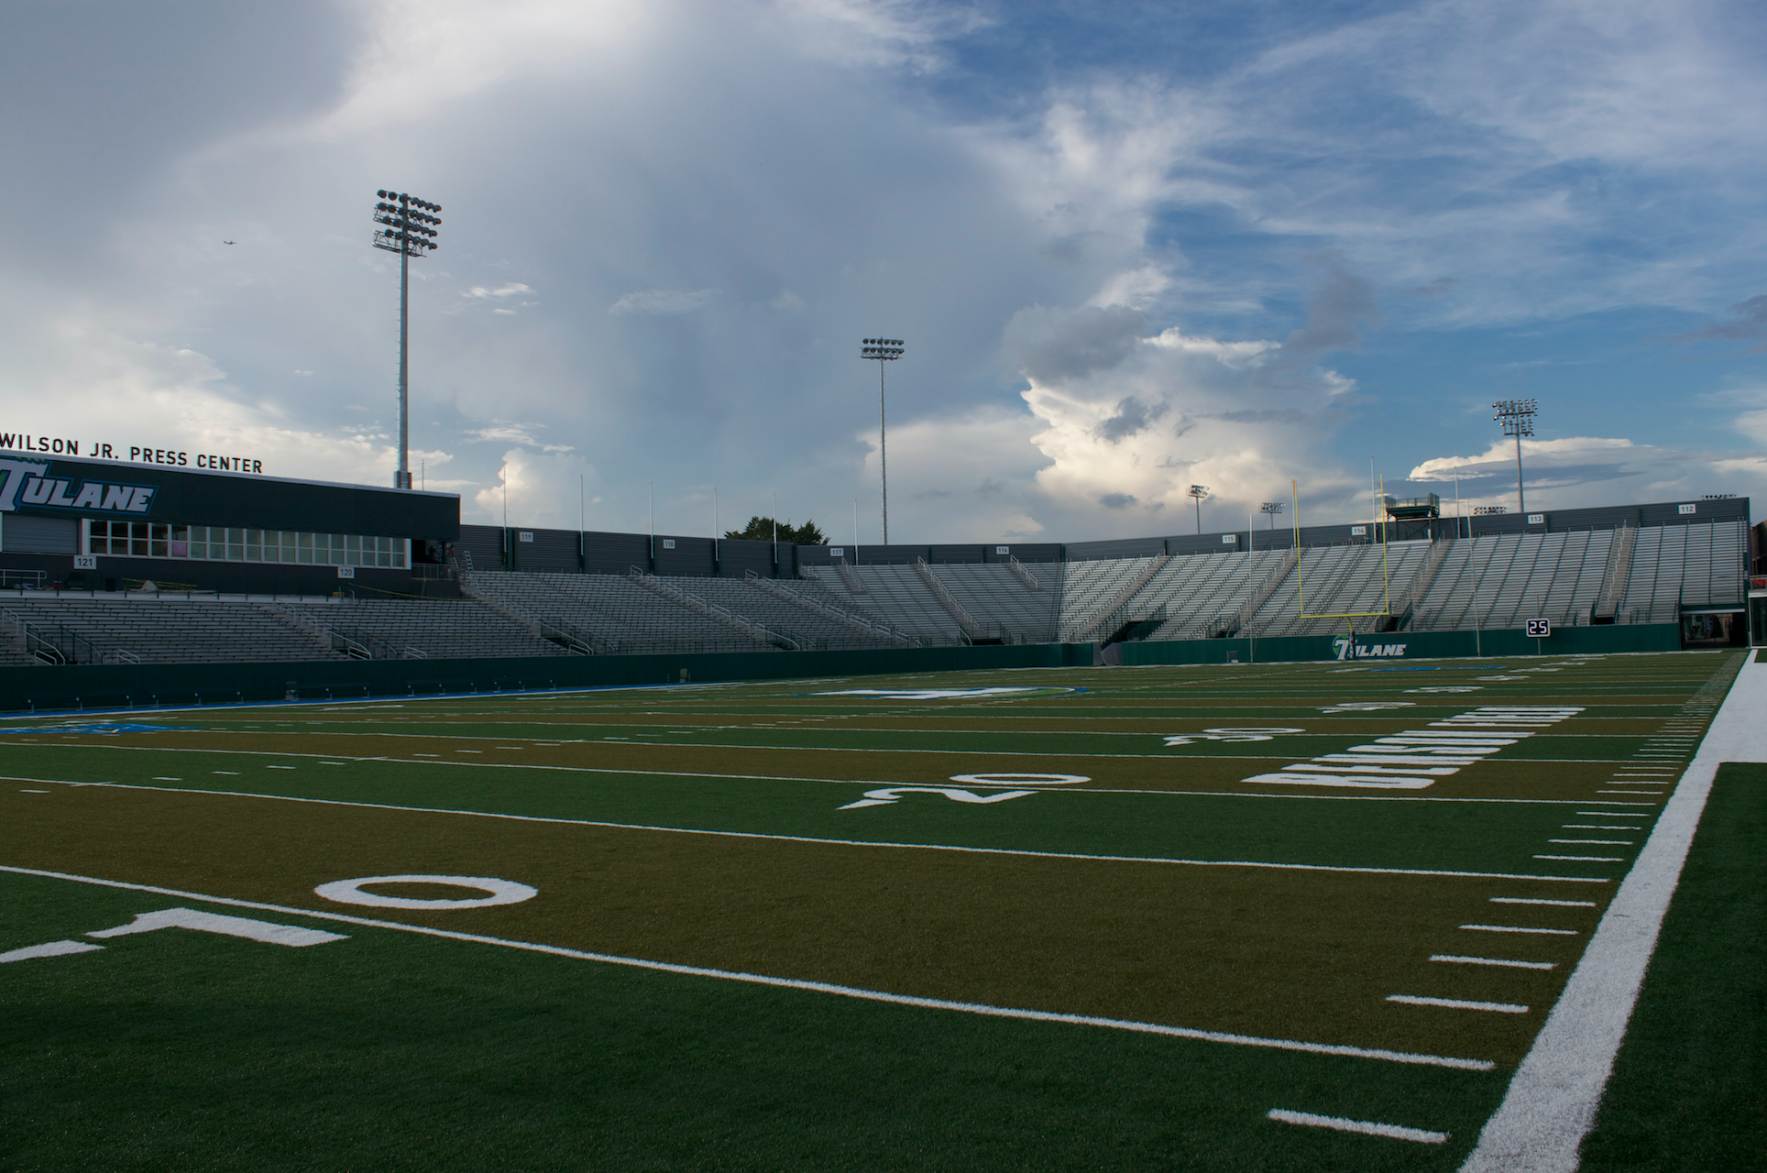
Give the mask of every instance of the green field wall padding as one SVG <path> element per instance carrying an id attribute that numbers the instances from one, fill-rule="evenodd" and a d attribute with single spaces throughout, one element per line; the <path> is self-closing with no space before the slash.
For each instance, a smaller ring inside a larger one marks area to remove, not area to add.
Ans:
<path id="1" fill-rule="evenodd" d="M 680 683 L 684 669 L 693 683 L 1026 668 L 1088 667 L 1095 661 L 1093 644 L 1042 644 L 764 653 L 753 652 L 599 656 L 205 664 L 73 665 L 11 668 L 0 679 L 0 711 L 69 711 L 294 700 L 316 700 Z M 1680 647 L 1676 624 L 1563 628 L 1538 641 L 1518 631 L 1403 633 L 1356 636 L 1357 659 L 1409 660 L 1463 657 L 1674 651 Z M 1119 645 L 1123 666 L 1348 660 L 1340 636 L 1228 639 L 1131 642 Z"/>

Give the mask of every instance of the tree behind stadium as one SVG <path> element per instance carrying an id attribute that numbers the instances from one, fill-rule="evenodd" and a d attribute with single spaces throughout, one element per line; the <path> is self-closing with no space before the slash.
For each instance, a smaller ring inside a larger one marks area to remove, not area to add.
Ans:
<path id="1" fill-rule="evenodd" d="M 826 535 L 812 521 L 808 520 L 801 526 L 793 527 L 789 521 L 778 522 L 777 541 L 804 545 L 822 545 L 827 543 Z M 743 529 L 726 531 L 723 538 L 730 540 L 774 541 L 774 518 L 758 516 L 753 516 Z"/>

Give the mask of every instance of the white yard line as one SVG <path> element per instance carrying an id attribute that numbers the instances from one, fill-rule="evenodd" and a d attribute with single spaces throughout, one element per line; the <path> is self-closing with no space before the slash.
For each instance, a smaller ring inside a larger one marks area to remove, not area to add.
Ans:
<path id="1" fill-rule="evenodd" d="M 58 782 L 65 786 L 258 800 L 550 824 L 582 826 L 619 830 L 837 846 L 1106 862 L 1360 874 L 1518 880 L 1583 884 L 1610 884 L 1606 877 L 1579 877 L 1425 869 L 1384 868 L 1235 860 L 1206 860 L 1171 857 L 1143 857 L 850 839 L 664 826 L 453 809 L 190 788 L 151 787 L 113 783 Z M 59 780 L 28 779 L 53 783 Z"/>
<path id="2" fill-rule="evenodd" d="M 1219 1043 L 1479 1071 L 1489 1071 L 1495 1065 L 1490 1061 L 1234 1034 L 1154 1023 L 936 999 L 822 982 L 716 969 L 576 950 L 558 946 L 425 927 L 368 918 L 35 869 L 0 865 L 0 872 L 28 875 L 357 925 L 669 973 L 841 996 L 855 999 L 986 1016 L 1094 1027 Z"/>
<path id="3" fill-rule="evenodd" d="M 488 763 L 449 760 L 419 761 L 394 757 L 350 758 L 351 762 L 419 765 L 482 770 L 519 770 L 543 772 L 601 774 L 634 777 L 670 777 L 744 781 L 775 781 L 846 785 L 883 786 L 914 784 L 900 780 L 722 773 L 707 771 L 668 771 L 632 768 L 539 765 L 527 763 Z M 1283 793 L 1087 786 L 1069 789 L 1067 793 L 1161 795 L 1180 797 L 1207 797 L 1319 801 L 1438 802 L 1474 804 L 1567 806 L 1610 800 L 1504 798 L 1447 796 Z M 87 746 L 126 752 L 155 753 L 194 753 L 239 756 L 317 759 L 323 755 L 287 752 L 208 749 L 183 749 L 137 746 Z M 4 780 L 53 782 L 66 785 L 86 784 L 64 779 L 44 779 L 0 775 Z M 1656 804 L 1616 802 L 1618 806 Z M 106 785 L 135 785 L 107 780 Z M 178 779 L 155 777 L 159 781 Z"/>
<path id="4" fill-rule="evenodd" d="M 623 748 L 694 750 L 720 749 L 771 753 L 783 750 L 809 753 L 896 754 L 990 757 L 1076 758 L 1177 761 L 1211 760 L 1234 761 L 1294 760 L 1292 756 L 1276 754 L 1116 753 L 1085 751 L 1035 751 L 996 749 L 970 749 L 855 747 L 799 744 L 632 741 L 625 737 L 602 736 L 569 742 L 574 746 L 593 746 L 611 743 Z M 310 734 L 334 737 L 419 739 L 428 743 L 446 740 L 489 740 L 426 731 L 409 733 L 391 732 L 358 733 L 317 729 Z M 46 747 L 160 750 L 171 752 L 275 752 L 104 744 L 77 740 L 74 744 L 40 743 Z M 1614 759 L 1543 758 L 1507 757 L 1495 760 L 1510 763 L 1559 764 L 1567 763 L 1611 765 Z M 1324 732 L 1308 736 L 1321 737 L 1349 736 L 1371 738 L 1398 736 L 1389 733 L 1347 734 Z M 306 731 L 270 730 L 271 735 L 304 736 Z M 201 729 L 189 731 L 207 734 L 230 734 L 240 731 Z M 994 731 L 1002 737 L 1017 739 L 1024 731 Z M 1116 734 L 1112 736 L 1144 736 L 1152 740 L 1162 734 Z M 401 760 L 384 756 L 361 758 L 357 760 Z M 419 757 L 440 757 L 429 753 L 412 753 Z M 454 750 L 458 753 L 483 752 L 475 750 Z M 267 731 L 250 730 L 254 736 Z M 512 762 L 499 765 L 520 766 Z"/>
<path id="5" fill-rule="evenodd" d="M 1602 920 L 1582 958 L 1511 1083 L 1503 1103 L 1483 1129 L 1478 1145 L 1462 1167 L 1462 1173 L 1575 1173 L 1581 1144 L 1592 1124 L 1719 765 L 1728 761 L 1767 762 L 1767 734 L 1760 717 L 1767 709 L 1767 665 L 1755 663 L 1751 652 L 1698 750 Z"/>

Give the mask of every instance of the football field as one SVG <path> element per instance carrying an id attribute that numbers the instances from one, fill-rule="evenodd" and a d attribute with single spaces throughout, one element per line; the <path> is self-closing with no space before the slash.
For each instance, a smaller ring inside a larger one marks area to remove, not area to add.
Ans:
<path id="1" fill-rule="evenodd" d="M 1459 661 L 1024 670 L 21 718 L 0 723 L 0 1164 L 9 1169 L 1456 1169 L 1527 1132 L 1505 1099 L 1518 1072 L 1549 1081 L 1613 1007 L 1611 975 L 1649 962 L 1655 939 L 1627 942 L 1621 886 L 1667 901 L 1679 869 L 1646 875 L 1642 858 L 1664 817 L 1746 655 L 1709 652 Z M 1615 1078 L 1624 1092 L 1663 1077 L 1660 1060 L 1624 1053 Z M 1762 846 L 1708 844 L 1709 814 L 1688 866 Z M 1762 780 L 1724 775 L 1714 804 Z M 1574 973 L 1595 993 L 1565 998 Z"/>

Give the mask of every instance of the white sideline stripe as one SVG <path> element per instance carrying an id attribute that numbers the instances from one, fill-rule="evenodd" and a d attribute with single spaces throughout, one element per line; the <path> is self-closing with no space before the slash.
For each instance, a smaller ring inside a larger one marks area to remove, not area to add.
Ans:
<path id="1" fill-rule="evenodd" d="M 1545 860 L 1595 862 L 1624 862 L 1624 857 L 1604 857 L 1549 854 L 1535 854 L 1533 858 Z"/>
<path id="2" fill-rule="evenodd" d="M 1461 930 L 1544 935 L 1578 935 L 1576 930 L 1538 927 L 1510 926 L 1503 926 L 1479 924 L 1462 924 L 1458 926 Z"/>
<path id="3" fill-rule="evenodd" d="M 1559 999 L 1512 1080 L 1503 1103 L 1487 1123 L 1460 1173 L 1576 1173 L 1580 1146 L 1593 1121 L 1719 765 L 1726 761 L 1767 761 L 1767 736 L 1761 727 L 1760 714 L 1767 711 L 1767 665 L 1757 664 L 1750 653 L 1673 795 L 1609 907 Z"/>
<path id="4" fill-rule="evenodd" d="M 862 1000 L 1006 1018 L 1097 1027 L 1219 1043 L 1480 1071 L 1490 1071 L 1496 1065 L 1491 1061 L 1251 1036 L 1144 1022 L 927 998 L 827 983 L 625 957 L 330 912 L 204 894 L 140 884 L 0 864 L 0 872 L 41 877 L 358 925 L 688 976 L 702 977 L 841 996 Z"/>
<path id="5" fill-rule="evenodd" d="M 1454 955 L 1433 955 L 1428 959 L 1432 962 L 1453 963 L 1538 970 L 1552 970 L 1557 963 L 1484 958 Z"/>
<path id="6" fill-rule="evenodd" d="M 27 947 L 0 953 L 0 964 L 42 958 L 68 955 L 101 950 L 102 946 L 71 940 L 62 940 L 40 945 Z"/>
<path id="7" fill-rule="evenodd" d="M 1548 843 L 1559 844 L 1622 845 L 1632 845 L 1634 840 L 1591 839 L 1549 839 Z"/>
<path id="8" fill-rule="evenodd" d="M 1318 1127 L 1432 1144 L 1445 1143 L 1449 1138 L 1449 1134 L 1388 1124 L 1352 1120 L 1345 1118 L 1324 1116 L 1281 1109 L 1270 1109 L 1266 1118 L 1289 1124 Z"/>
<path id="9" fill-rule="evenodd" d="M 1561 906 L 1572 907 L 1596 907 L 1595 902 L 1589 901 L 1559 900 L 1538 898 L 1490 897 L 1489 901 L 1494 903 L 1509 904 Z"/>
<path id="10" fill-rule="evenodd" d="M 1527 1013 L 1530 1008 L 1526 1005 L 1396 994 L 1387 996 L 1386 1001 L 1411 1005 L 1496 1012 L 1516 1014 Z"/>
<path id="11" fill-rule="evenodd" d="M 825 845 L 916 850 L 1037 858 L 1210 867 L 1232 867 L 1359 874 L 1406 875 L 1607 884 L 1607 878 L 1421 869 L 1377 868 L 1273 862 L 1126 856 L 883 841 L 871 841 L 661 826 L 441 808 L 434 808 L 194 788 L 160 788 L 110 782 L 94 783 L 46 779 L 27 779 L 69 786 L 251 799 L 541 823 L 597 827 L 611 829 Z"/>

